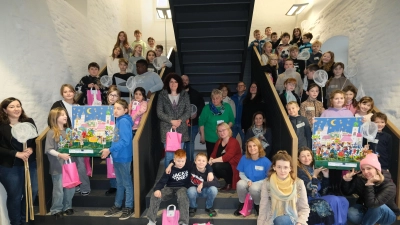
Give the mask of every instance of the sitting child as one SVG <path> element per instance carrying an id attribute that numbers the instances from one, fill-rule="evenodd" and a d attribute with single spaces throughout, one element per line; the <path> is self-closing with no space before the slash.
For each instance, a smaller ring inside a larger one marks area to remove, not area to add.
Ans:
<path id="1" fill-rule="evenodd" d="M 127 72 L 128 62 L 128 60 L 124 58 L 120 58 L 122 59 L 119 59 L 119 65 L 120 71 L 119 73 L 115 73 L 112 77 L 112 84 L 117 86 L 120 89 L 125 88 L 126 86 L 126 82 L 130 77 L 135 76 L 133 73 Z M 129 92 L 124 92 L 120 90 L 121 91 L 121 96 L 119 97 L 125 97 L 129 98 Z"/>
<path id="2" fill-rule="evenodd" d="M 314 83 L 310 85 L 309 84 L 307 92 L 308 99 L 305 101 L 301 103 L 300 112 L 300 114 L 308 119 L 310 125 L 312 126 L 314 117 L 319 117 L 323 114 L 322 113 L 324 110 L 322 102 L 321 102 L 317 100 L 317 96 L 319 95 L 319 91 L 320 87 L 316 84 Z"/>
<path id="3" fill-rule="evenodd" d="M 144 88 L 140 87 L 137 87 L 134 91 L 134 97 L 129 107 L 130 111 L 129 114 L 131 115 L 133 123 L 134 123 L 132 128 L 133 132 L 133 137 L 134 137 L 139 125 L 141 119 L 143 114 L 147 111 L 147 107 L 146 94 Z"/>
<path id="4" fill-rule="evenodd" d="M 163 51 L 163 46 L 161 45 L 156 45 L 155 49 L 157 64 L 162 68 L 166 67 L 171 68 L 172 66 L 172 64 L 167 57 L 162 55 Z M 161 62 L 163 63 L 158 63 Z"/>

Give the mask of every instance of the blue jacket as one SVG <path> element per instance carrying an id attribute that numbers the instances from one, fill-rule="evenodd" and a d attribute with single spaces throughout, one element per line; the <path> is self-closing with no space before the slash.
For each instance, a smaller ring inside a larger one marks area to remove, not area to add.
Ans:
<path id="1" fill-rule="evenodd" d="M 131 162 L 132 162 L 133 151 L 132 150 L 132 128 L 133 124 L 132 119 L 128 114 L 124 114 L 126 115 L 121 116 L 116 119 L 116 123 L 114 131 L 114 139 L 111 146 L 109 150 L 110 150 L 114 162 L 122 163 Z"/>
<path id="2" fill-rule="evenodd" d="M 242 113 L 243 109 L 243 100 L 244 100 L 246 96 L 246 92 L 240 96 L 237 94 L 235 94 L 230 98 L 234 101 L 236 109 L 232 109 L 232 110 L 236 110 L 236 113 L 235 124 L 241 124 Z"/>

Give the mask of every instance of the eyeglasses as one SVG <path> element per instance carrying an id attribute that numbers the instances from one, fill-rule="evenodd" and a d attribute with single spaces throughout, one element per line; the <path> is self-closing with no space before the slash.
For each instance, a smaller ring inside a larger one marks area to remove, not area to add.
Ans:
<path id="1" fill-rule="evenodd" d="M 118 98 L 119 96 L 118 95 L 110 94 L 109 97 Z"/>
<path id="2" fill-rule="evenodd" d="M 217 131 L 219 132 L 217 133 L 221 133 L 227 131 L 227 129 L 222 129 Z"/>
<path id="3" fill-rule="evenodd" d="M 273 60 L 277 61 L 279 59 L 269 59 L 272 61 Z"/>

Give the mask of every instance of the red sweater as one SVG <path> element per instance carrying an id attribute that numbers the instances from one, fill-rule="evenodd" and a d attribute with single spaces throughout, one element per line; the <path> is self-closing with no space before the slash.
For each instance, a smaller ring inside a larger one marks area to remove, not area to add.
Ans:
<path id="1" fill-rule="evenodd" d="M 242 156 L 241 148 L 240 147 L 239 143 L 235 138 L 231 137 L 230 138 L 226 146 L 225 145 L 225 150 L 226 152 L 222 157 L 223 162 L 228 162 L 231 166 L 233 172 L 232 187 L 234 189 L 236 189 L 236 185 L 239 180 L 239 171 L 237 170 L 237 166 Z M 211 158 L 216 158 L 217 151 L 222 139 L 219 139 L 215 144 L 213 151 L 211 155 Z"/>

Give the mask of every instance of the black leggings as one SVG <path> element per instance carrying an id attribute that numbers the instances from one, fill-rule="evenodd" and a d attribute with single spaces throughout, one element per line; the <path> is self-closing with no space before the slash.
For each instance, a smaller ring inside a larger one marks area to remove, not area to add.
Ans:
<path id="1" fill-rule="evenodd" d="M 207 154 L 207 158 L 210 159 L 210 157 L 213 151 L 215 144 L 216 143 L 206 141 L 206 148 Z"/>
<path id="2" fill-rule="evenodd" d="M 219 178 L 223 178 L 225 180 L 226 184 L 232 184 L 232 180 L 233 174 L 231 165 L 227 162 L 220 162 L 216 163 L 213 163 L 212 166 L 213 172 L 215 176 Z"/>

